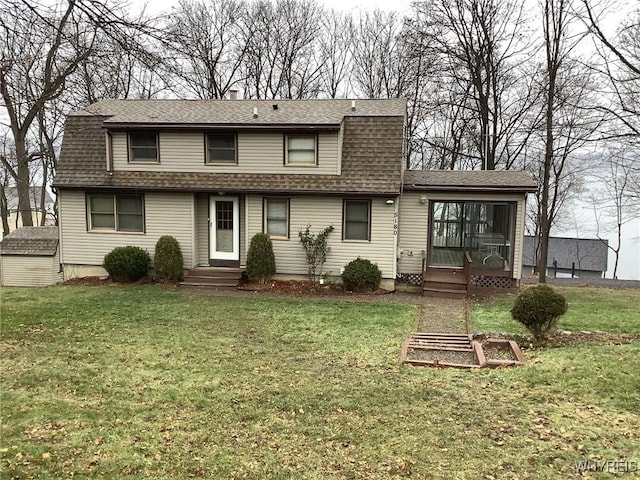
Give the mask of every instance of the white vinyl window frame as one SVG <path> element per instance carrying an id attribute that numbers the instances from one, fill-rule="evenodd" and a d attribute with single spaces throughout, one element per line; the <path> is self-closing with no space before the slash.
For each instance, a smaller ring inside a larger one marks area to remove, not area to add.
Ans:
<path id="1" fill-rule="evenodd" d="M 128 163 L 160 163 L 159 133 L 154 131 L 134 131 L 127 133 L 128 151 Z M 155 142 L 150 141 L 151 137 L 155 137 Z M 153 151 L 153 156 L 151 153 Z"/>
<path id="2" fill-rule="evenodd" d="M 238 165 L 238 142 L 236 133 L 212 132 L 205 133 L 205 163 L 208 165 L 221 165 L 223 166 Z M 229 138 L 233 136 L 233 148 L 226 146 L 216 146 L 215 141 L 216 137 L 220 138 L 225 137 Z M 233 152 L 233 160 L 216 158 L 216 154 L 224 154 L 224 152 Z"/>
<path id="3" fill-rule="evenodd" d="M 343 199 L 343 231 L 342 240 L 352 242 L 371 242 L 372 201 L 369 199 Z M 352 210 L 358 207 L 366 207 L 366 215 L 361 215 L 355 219 Z M 355 235 L 359 231 L 365 232 L 363 235 Z"/>
<path id="4" fill-rule="evenodd" d="M 318 134 L 299 134 L 285 134 L 284 139 L 284 165 L 292 167 L 314 167 L 318 165 Z"/>
<path id="5" fill-rule="evenodd" d="M 111 232 L 137 234 L 145 233 L 145 205 L 144 196 L 140 194 L 119 194 L 97 193 L 95 194 L 86 194 L 87 230 L 91 232 Z M 133 211 L 128 211 L 124 209 L 122 205 L 126 199 L 135 199 L 139 206 L 139 210 Z M 136 219 L 139 216 L 139 227 L 132 228 L 125 226 L 128 222 L 124 220 Z M 94 202 L 93 200 L 102 200 L 102 204 L 98 206 L 99 202 Z"/>
<path id="6" fill-rule="evenodd" d="M 285 197 L 263 197 L 263 232 L 273 239 L 286 240 L 290 239 L 290 199 Z M 275 226 L 283 224 L 285 228 L 277 229 Z M 279 206 L 282 208 L 270 208 Z"/>

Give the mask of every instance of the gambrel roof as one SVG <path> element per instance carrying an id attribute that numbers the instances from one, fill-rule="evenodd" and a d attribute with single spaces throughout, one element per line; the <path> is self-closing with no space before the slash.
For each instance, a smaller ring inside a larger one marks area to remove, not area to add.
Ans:
<path id="1" fill-rule="evenodd" d="M 401 99 L 385 100 L 357 100 L 352 111 L 352 100 L 160 100 L 103 100 L 69 116 L 66 121 L 63 141 L 54 186 L 61 188 L 85 188 L 206 191 L 260 193 L 272 192 L 389 195 L 399 195 L 404 161 L 404 130 L 406 101 Z M 342 127 L 341 175 L 301 174 L 224 173 L 206 171 L 197 173 L 157 171 L 107 171 L 105 129 L 125 129 L 145 127 L 159 129 L 188 128 L 205 130 L 222 126 L 239 130 L 246 129 L 269 128 L 285 131 L 289 128 L 330 128 L 336 131 Z M 258 108 L 258 119 L 253 119 L 253 108 Z M 278 110 L 273 109 L 273 104 L 278 104 Z"/>

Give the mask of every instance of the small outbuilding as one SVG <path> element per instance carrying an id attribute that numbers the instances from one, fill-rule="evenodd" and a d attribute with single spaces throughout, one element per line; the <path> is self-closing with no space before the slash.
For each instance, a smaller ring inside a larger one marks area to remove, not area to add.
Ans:
<path id="1" fill-rule="evenodd" d="M 43 286 L 62 282 L 63 278 L 60 263 L 58 230 L 58 226 L 40 226 L 36 227 L 22 227 L 6 236 L 0 243 L 0 285 L 5 286 Z"/>
<path id="2" fill-rule="evenodd" d="M 608 268 L 608 241 L 600 239 L 572 238 L 560 237 L 549 237 L 548 252 L 547 275 L 552 276 L 557 276 L 585 278 L 604 278 Z M 539 238 L 532 236 L 524 236 L 523 268 L 523 275 L 531 275 L 535 271 L 539 248 Z"/>

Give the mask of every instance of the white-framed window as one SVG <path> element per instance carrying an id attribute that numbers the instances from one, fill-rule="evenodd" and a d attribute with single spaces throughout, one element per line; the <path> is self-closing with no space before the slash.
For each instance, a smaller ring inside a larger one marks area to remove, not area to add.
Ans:
<path id="1" fill-rule="evenodd" d="M 129 154 L 129 162 L 135 162 L 158 163 L 159 159 L 158 132 L 131 132 L 128 134 Z"/>
<path id="2" fill-rule="evenodd" d="M 264 217 L 264 232 L 273 238 L 289 239 L 289 212 L 290 202 L 288 198 L 266 197 L 265 196 L 263 205 Z"/>
<path id="3" fill-rule="evenodd" d="M 144 200 L 142 195 L 116 194 L 90 194 L 87 196 L 88 230 L 107 231 L 136 232 L 144 232 Z"/>
<path id="4" fill-rule="evenodd" d="M 237 164 L 237 135 L 234 133 L 210 133 L 206 135 L 206 164 Z"/>
<path id="5" fill-rule="evenodd" d="M 317 135 L 311 134 L 287 134 L 285 137 L 285 165 L 298 166 L 312 166 L 317 165 Z"/>
<path id="6" fill-rule="evenodd" d="M 343 240 L 371 241 L 371 200 L 357 200 L 344 200 L 343 205 Z"/>

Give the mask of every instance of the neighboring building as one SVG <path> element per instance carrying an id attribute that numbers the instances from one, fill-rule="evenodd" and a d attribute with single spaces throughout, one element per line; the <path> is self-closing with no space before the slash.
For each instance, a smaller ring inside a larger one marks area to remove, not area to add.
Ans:
<path id="1" fill-rule="evenodd" d="M 549 243 L 547 269 L 547 276 L 569 276 L 583 278 L 603 278 L 607 270 L 608 252 L 608 240 L 555 237 L 549 237 Z M 530 275 L 534 272 L 537 256 L 538 237 L 530 236 L 524 236 L 523 275 Z"/>
<path id="2" fill-rule="evenodd" d="M 41 200 L 42 188 L 39 186 L 31 186 L 29 190 L 29 195 L 31 206 L 33 226 L 39 226 L 41 221 L 42 217 L 53 211 L 54 202 L 49 193 L 45 191 L 45 211 L 41 211 Z M 18 211 L 18 195 L 16 187 L 5 187 L 5 194 L 7 199 L 9 232 L 12 232 L 23 226 L 22 218 Z M 2 237 L 2 230 L 0 227 L 0 240 Z M 48 218 L 45 222 L 49 224 Z"/>
<path id="3" fill-rule="evenodd" d="M 5 237 L 0 244 L 0 286 L 41 286 L 54 284 L 62 281 L 63 277 L 61 269 L 58 245 L 58 227 L 52 226 L 20 227 Z"/>
<path id="4" fill-rule="evenodd" d="M 360 256 L 379 264 L 386 288 L 393 288 L 396 281 L 421 284 L 424 266 L 438 270 L 456 272 L 463 268 L 466 250 L 475 268 L 474 282 L 480 286 L 514 286 L 520 277 L 526 193 L 537 188 L 529 176 L 522 172 L 461 172 L 405 171 L 406 100 L 104 100 L 68 116 L 55 183 L 58 196 L 62 263 L 66 278 L 105 274 L 101 266 L 105 254 L 116 246 L 134 244 L 153 252 L 155 243 L 162 234 L 174 235 L 181 245 L 187 269 L 202 267 L 244 268 L 250 237 L 264 231 L 272 237 L 278 276 L 300 278 L 308 271 L 297 233 L 308 225 L 316 232 L 332 224 L 335 228 L 328 240 L 330 251 L 323 271 L 337 276 L 348 262 Z"/>

